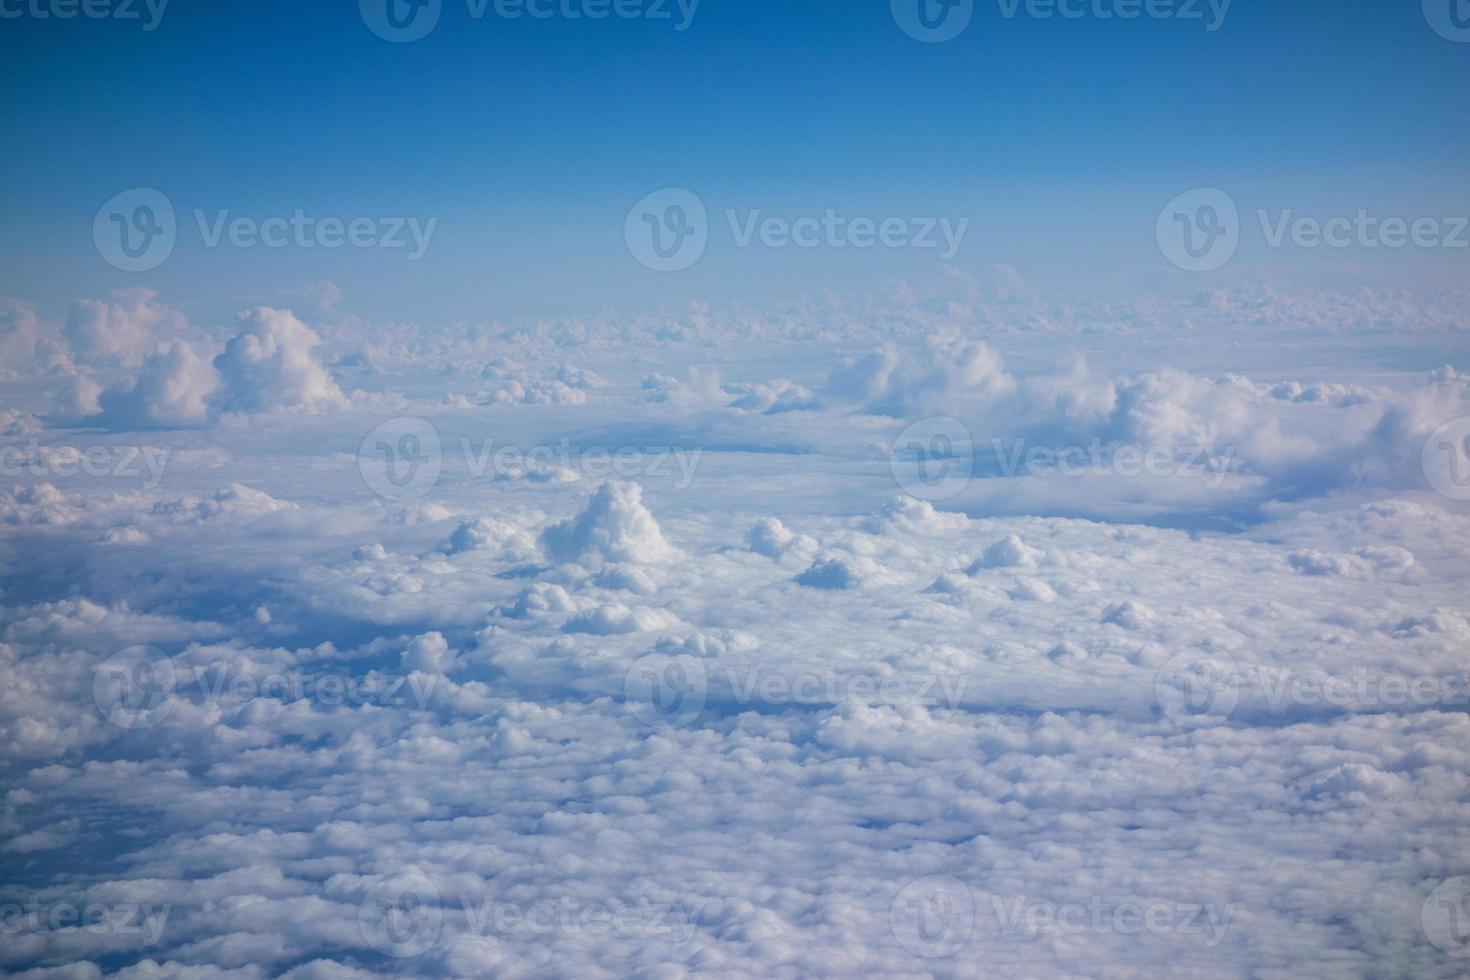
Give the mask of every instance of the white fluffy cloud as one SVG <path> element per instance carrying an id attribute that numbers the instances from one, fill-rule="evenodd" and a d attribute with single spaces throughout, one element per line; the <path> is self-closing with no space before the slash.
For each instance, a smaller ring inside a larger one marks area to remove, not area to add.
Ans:
<path id="1" fill-rule="evenodd" d="M 210 417 L 209 399 L 218 389 L 220 380 L 210 361 L 187 342 L 179 341 L 168 345 L 149 357 L 136 377 L 122 382 L 97 396 L 98 422 L 110 428 L 135 429 L 198 425 Z"/>
<path id="2" fill-rule="evenodd" d="M 148 290 L 137 289 L 117 292 L 111 301 L 79 300 L 71 306 L 62 332 L 75 358 L 83 363 L 113 363 L 136 366 L 161 342 L 180 334 L 188 327 L 182 315 L 157 301 L 156 294 Z"/>
<path id="3" fill-rule="evenodd" d="M 631 562 L 658 563 L 670 560 L 676 553 L 664 537 L 658 523 L 641 501 L 642 490 L 637 484 L 610 482 L 601 486 L 582 512 L 574 518 L 548 527 L 543 534 L 542 543 L 549 557 L 558 562 Z"/>
<path id="4" fill-rule="evenodd" d="M 1434 944 L 1425 902 L 1468 872 L 1461 844 L 1470 783 L 1464 652 L 1470 642 L 1466 506 L 1423 487 L 1424 434 L 1465 410 L 1464 378 L 1426 365 L 1464 360 L 1454 335 L 1363 355 L 1380 332 L 1320 340 L 1302 370 L 1236 347 L 1167 323 L 1077 332 L 1055 339 L 1082 311 L 1057 311 L 1000 271 L 945 298 L 896 297 L 891 318 L 846 307 L 435 331 L 326 324 L 319 333 L 281 310 L 254 310 L 225 334 L 158 338 L 129 365 L 97 335 L 77 379 L 32 364 L 0 384 L 7 478 L 0 488 L 0 858 L 7 866 L 0 906 L 97 907 L 158 930 L 60 929 L 6 912 L 0 969 L 37 976 L 360 978 L 487 975 L 925 975 L 1291 976 L 1318 971 L 1453 977 L 1461 961 Z M 1192 497 L 1150 478 L 1009 477 L 982 458 L 964 494 L 930 502 L 906 496 L 889 444 L 924 414 L 954 414 L 985 444 L 993 434 L 1046 446 L 1235 444 L 1240 473 Z M 441 479 L 416 501 L 380 500 L 358 472 L 357 445 L 388 413 L 421 414 L 441 434 Z M 461 449 L 565 447 L 573 479 L 499 479 Z M 10 343 L 31 358 L 62 328 L 14 307 Z M 1260 310 L 1266 297 L 1203 297 L 1199 320 Z M 1025 321 L 980 343 L 964 319 L 980 309 Z M 1408 317 L 1385 300 L 1341 298 L 1311 308 Z M 106 428 L 57 427 L 68 398 Z M 586 399 L 523 396 L 554 381 Z M 673 462 L 672 447 L 703 452 L 687 475 Z M 323 365 L 363 386 L 347 401 Z M 599 457 L 632 469 L 590 478 Z"/>
<path id="5" fill-rule="evenodd" d="M 196 426 L 216 419 L 221 413 L 312 412 L 346 405 L 346 398 L 314 353 L 321 339 L 289 312 L 262 307 L 239 315 L 236 330 L 216 357 L 202 351 L 203 341 L 174 340 L 160 343 L 135 373 L 98 394 L 95 383 L 83 378 L 65 401 L 62 414 L 114 429 L 140 429 Z"/>
<path id="6" fill-rule="evenodd" d="M 223 352 L 213 362 L 222 379 L 222 385 L 214 400 L 222 411 L 247 413 L 286 410 L 316 411 L 343 404 L 345 397 L 313 353 L 321 338 L 288 311 L 262 307 L 241 314 L 237 321 L 238 332 L 226 342 Z"/>

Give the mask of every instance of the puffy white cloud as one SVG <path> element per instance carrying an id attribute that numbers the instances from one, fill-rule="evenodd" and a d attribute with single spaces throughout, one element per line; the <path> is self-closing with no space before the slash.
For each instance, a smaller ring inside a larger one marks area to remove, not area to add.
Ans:
<path id="1" fill-rule="evenodd" d="M 0 376 L 12 378 L 21 377 L 37 368 L 38 346 L 41 342 L 41 329 L 39 320 L 32 306 L 10 298 L 0 297 L 0 364 L 4 374 Z"/>
<path id="2" fill-rule="evenodd" d="M 767 517 L 755 522 L 747 536 L 747 542 L 751 551 L 773 558 L 779 557 L 795 539 L 795 535 L 786 528 L 779 519 Z"/>
<path id="3" fill-rule="evenodd" d="M 542 544 L 549 557 L 558 562 L 617 562 L 660 563 L 669 561 L 677 554 L 664 536 L 655 518 L 642 503 L 642 490 L 639 484 L 611 481 L 601 486 L 581 513 L 572 519 L 549 526 L 542 534 Z"/>
<path id="4" fill-rule="evenodd" d="M 821 392 L 823 400 L 834 403 L 856 403 L 871 413 L 904 416 L 953 410 L 957 403 L 988 402 L 1011 395 L 1016 389 L 1016 381 L 1006 373 L 1001 357 L 984 342 L 937 337 L 916 356 L 907 356 L 890 345 L 833 371 Z"/>
<path id="5" fill-rule="evenodd" d="M 1006 568 L 1034 568 L 1041 554 L 1038 550 L 1027 545 L 1016 535 L 1011 534 L 989 545 L 981 556 L 968 567 L 967 572 L 972 575 L 983 569 Z"/>
<path id="6" fill-rule="evenodd" d="M 226 342 L 223 352 L 214 359 L 213 365 L 221 377 L 222 385 L 213 400 L 220 411 L 249 413 L 288 410 L 311 412 L 344 405 L 344 395 L 313 353 L 320 343 L 318 335 L 288 311 L 260 307 L 241 314 L 237 320 L 239 331 Z"/>
<path id="7" fill-rule="evenodd" d="M 79 300 L 72 305 L 62 331 L 76 360 L 85 363 L 115 363 L 125 365 L 139 365 L 160 343 L 186 332 L 187 324 L 182 314 L 158 302 L 154 292 L 143 288 L 116 292 L 111 301 Z"/>
<path id="8" fill-rule="evenodd" d="M 100 394 L 97 398 L 98 413 L 93 421 L 106 427 L 121 429 L 139 429 L 199 425 L 210 418 L 209 400 L 219 387 L 220 379 L 209 360 L 187 342 L 179 341 L 167 345 L 149 357 L 138 375 Z"/>

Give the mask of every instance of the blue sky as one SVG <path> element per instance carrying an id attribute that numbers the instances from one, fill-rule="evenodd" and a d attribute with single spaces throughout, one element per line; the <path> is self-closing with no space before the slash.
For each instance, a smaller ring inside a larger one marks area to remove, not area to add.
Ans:
<path id="1" fill-rule="evenodd" d="M 999 0 L 979 0 L 970 27 L 948 43 L 921 44 L 899 31 L 886 3 L 703 0 L 685 32 L 672 21 L 472 18 L 464 0 L 446 0 L 438 26 L 422 41 L 389 45 L 366 28 L 355 3 L 204 5 L 173 2 L 152 32 L 124 20 L 1 19 L 0 292 L 51 307 L 125 286 L 148 286 L 205 320 L 328 278 L 345 291 L 344 307 L 377 317 L 435 321 L 681 307 L 690 300 L 755 304 L 898 278 L 923 281 L 938 274 L 933 251 L 734 248 L 723 211 L 769 215 L 946 216 L 971 222 L 954 265 L 969 272 L 1005 262 L 1045 289 L 1125 291 L 1178 281 L 1154 245 L 1154 217 L 1171 196 L 1198 185 L 1226 188 L 1247 215 L 1258 208 L 1314 214 L 1459 215 L 1470 213 L 1464 161 L 1470 47 L 1437 36 L 1416 3 L 1235 1 L 1215 32 L 1202 20 L 1005 17 Z M 203 248 L 191 212 L 269 217 L 299 209 L 311 215 L 437 217 L 431 248 L 415 263 L 399 251 Z M 1258 276 L 1308 284 L 1435 287 L 1463 279 L 1465 253 L 1269 250 L 1248 230 L 1237 261 L 1198 283 Z M 643 270 L 623 247 L 623 218 L 635 200 L 667 185 L 696 190 L 713 220 L 710 249 L 696 267 L 670 275 Z M 179 246 L 160 268 L 136 274 L 109 268 L 91 244 L 91 219 L 105 199 L 134 185 L 163 190 L 180 214 Z"/>

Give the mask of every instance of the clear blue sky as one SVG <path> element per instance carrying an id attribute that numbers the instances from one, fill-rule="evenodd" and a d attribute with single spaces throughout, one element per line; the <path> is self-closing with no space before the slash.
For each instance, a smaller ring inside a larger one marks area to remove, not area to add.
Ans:
<path id="1" fill-rule="evenodd" d="M 1246 210 L 1289 207 L 1303 213 L 1470 214 L 1470 48 L 1430 31 L 1417 0 L 1236 0 L 1217 32 L 1197 21 L 1004 18 L 999 0 L 978 0 L 970 28 L 948 43 L 920 44 L 897 29 L 886 0 L 703 0 L 687 32 L 666 21 L 472 20 L 464 0 L 445 0 L 438 26 L 422 41 L 389 45 L 365 27 L 355 0 L 232 3 L 173 0 L 155 31 L 118 21 L 0 19 L 0 292 L 50 307 L 140 284 L 204 318 L 326 278 L 341 285 L 347 308 L 382 318 L 471 319 L 679 306 L 690 299 L 749 304 L 937 272 L 933 252 L 734 249 L 723 229 L 725 207 L 795 217 L 834 208 L 847 216 L 968 216 L 971 226 L 955 265 L 969 270 L 1004 261 L 1041 286 L 1086 290 L 1135 288 L 1168 278 L 1152 237 L 1158 209 L 1176 193 L 1202 184 L 1226 188 Z M 411 264 L 401 252 L 204 249 L 193 227 L 193 208 L 243 215 L 432 216 L 439 219 L 428 255 Z M 708 253 L 692 270 L 658 275 L 636 264 L 623 246 L 623 219 L 634 200 L 671 184 L 698 191 L 716 226 Z M 133 185 L 162 189 L 180 212 L 180 244 L 163 267 L 126 274 L 103 263 L 92 246 L 91 219 L 106 198 Z M 1259 270 L 1334 283 L 1445 285 L 1465 278 L 1466 254 L 1258 254 L 1247 244 L 1227 275 Z"/>

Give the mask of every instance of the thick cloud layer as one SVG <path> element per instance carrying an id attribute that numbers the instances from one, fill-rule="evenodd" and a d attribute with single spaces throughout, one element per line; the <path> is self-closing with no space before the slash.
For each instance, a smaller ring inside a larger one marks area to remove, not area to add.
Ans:
<path id="1" fill-rule="evenodd" d="M 416 331 L 262 308 L 215 328 L 187 323 L 147 296 L 48 320 L 22 303 L 1 307 L 6 484 L 0 487 L 0 931 L 0 969 L 30 977 L 715 976 L 1460 976 L 1469 952 L 1450 918 L 1466 890 L 1470 765 L 1468 505 L 1427 466 L 1467 409 L 1462 338 L 1437 300 L 1420 308 L 1433 340 L 1380 351 L 1356 320 L 1410 315 L 1389 298 L 1221 296 L 1135 303 L 1126 343 L 1116 343 L 1118 308 L 1063 310 L 1005 276 L 883 312 L 825 309 Z M 1270 309 L 1296 324 L 1332 319 L 1310 371 L 1254 358 L 1210 369 L 1225 347 L 1209 323 Z M 1130 471 L 1126 449 L 1160 450 L 1166 472 Z"/>

